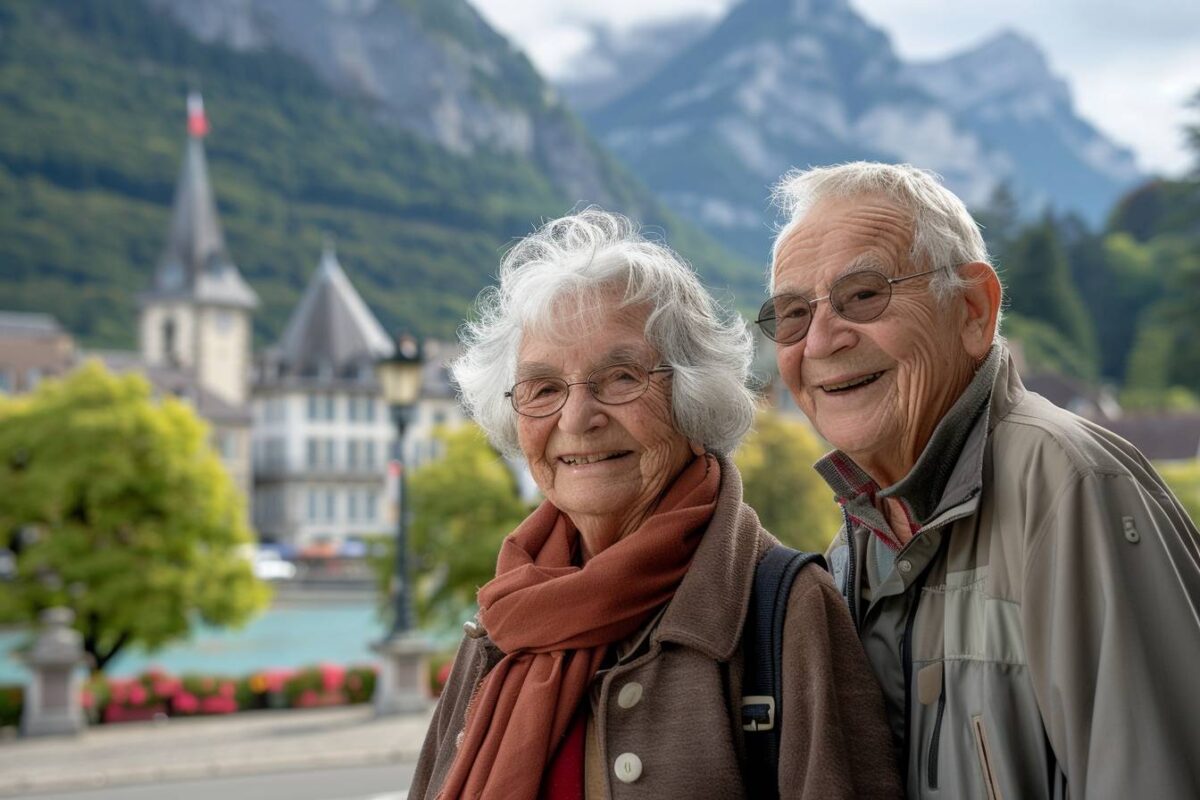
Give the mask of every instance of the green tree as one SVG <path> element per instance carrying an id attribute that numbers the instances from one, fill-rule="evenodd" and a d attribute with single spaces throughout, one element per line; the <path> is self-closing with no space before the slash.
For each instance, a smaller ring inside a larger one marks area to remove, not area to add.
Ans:
<path id="1" fill-rule="evenodd" d="M 744 486 L 744 500 L 757 512 L 764 527 L 784 543 L 802 550 L 822 552 L 838 530 L 841 518 L 831 490 L 811 467 L 824 453 L 819 439 L 806 424 L 770 411 L 762 411 L 757 416 L 755 428 L 734 455 L 735 463 L 742 475 Z"/>
<path id="2" fill-rule="evenodd" d="M 1096 342 L 1091 320 L 1078 291 L 1072 283 L 1069 264 L 1053 218 L 1047 215 L 1041 222 L 1028 228 L 1015 240 L 1002 267 L 1008 285 L 1010 310 L 1027 318 L 1044 322 L 1071 343 L 1084 360 L 1079 366 L 1082 373 L 1093 377 L 1096 370 Z"/>
<path id="3" fill-rule="evenodd" d="M 451 429 L 442 428 L 434 434 L 444 450 L 441 458 L 412 471 L 406 488 L 411 505 L 410 539 L 414 563 L 417 615 L 422 625 L 438 630 L 458 626 L 474 606 L 477 589 L 494 576 L 497 555 L 503 538 L 527 516 L 531 507 L 521 500 L 514 473 L 476 425 L 470 424 Z M 382 586 L 389 584 L 394 556 L 394 537 L 390 539 L 376 563 Z"/>
<path id="4" fill-rule="evenodd" d="M 173 398 L 153 399 L 149 384 L 140 375 L 114 376 L 92 362 L 62 380 L 44 382 L 32 396 L 0 399 L 0 532 L 15 553 L 15 574 L 0 582 L 0 621 L 29 623 L 43 609 L 54 606 L 71 607 L 96 670 L 102 670 L 123 648 L 135 644 L 151 650 L 186 635 L 197 620 L 213 625 L 241 625 L 266 605 L 270 592 L 255 577 L 241 549 L 252 541 L 241 497 L 207 440 L 207 427 L 186 404 Z"/>
<path id="5" fill-rule="evenodd" d="M 1162 463 L 1155 465 L 1158 470 L 1172 491 L 1177 497 L 1195 524 L 1200 525 L 1200 461 L 1193 460 L 1188 462 Z"/>

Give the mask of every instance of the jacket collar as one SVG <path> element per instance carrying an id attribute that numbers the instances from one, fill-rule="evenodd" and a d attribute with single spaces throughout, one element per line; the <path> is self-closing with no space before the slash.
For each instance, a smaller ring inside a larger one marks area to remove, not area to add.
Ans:
<path id="1" fill-rule="evenodd" d="M 902 501 L 911 520 L 922 528 L 977 497 L 982 483 L 983 459 L 987 437 L 994 420 L 1005 416 L 1024 394 L 1007 350 L 1001 343 L 993 346 L 971 382 L 939 423 L 922 453 L 907 475 L 892 486 L 882 489 L 843 452 L 833 451 L 817 462 L 815 468 L 831 487 L 848 516 L 871 529 L 892 548 L 900 545 L 875 504 L 875 496 L 894 497 Z"/>
<path id="2" fill-rule="evenodd" d="M 756 514 L 742 502 L 742 483 L 740 474 L 730 459 L 718 455 L 721 471 L 721 484 L 713 516 L 695 553 L 690 567 L 652 634 L 652 642 L 672 642 L 696 649 L 719 661 L 728 661 L 738 649 L 760 551 L 760 541 L 773 545 L 773 539 L 760 535 L 761 528 Z"/>

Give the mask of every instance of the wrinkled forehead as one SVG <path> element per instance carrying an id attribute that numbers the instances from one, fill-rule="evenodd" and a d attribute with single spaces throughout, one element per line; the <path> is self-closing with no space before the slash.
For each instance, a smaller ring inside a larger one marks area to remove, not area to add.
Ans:
<path id="1" fill-rule="evenodd" d="M 886 198 L 872 195 L 861 195 L 854 197 L 826 199 L 817 204 L 797 223 L 784 233 L 775 255 L 771 284 L 774 292 L 806 292 L 825 287 L 847 273 L 869 268 L 891 276 L 917 271 L 911 259 L 913 220 L 910 214 Z"/>

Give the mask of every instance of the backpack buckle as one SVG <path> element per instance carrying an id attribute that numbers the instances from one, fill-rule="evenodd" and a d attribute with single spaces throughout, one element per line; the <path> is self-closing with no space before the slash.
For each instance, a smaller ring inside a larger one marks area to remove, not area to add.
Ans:
<path id="1" fill-rule="evenodd" d="M 743 730 L 754 732 L 768 731 L 774 729 L 776 707 L 774 696 L 752 695 L 742 697 L 742 716 Z"/>

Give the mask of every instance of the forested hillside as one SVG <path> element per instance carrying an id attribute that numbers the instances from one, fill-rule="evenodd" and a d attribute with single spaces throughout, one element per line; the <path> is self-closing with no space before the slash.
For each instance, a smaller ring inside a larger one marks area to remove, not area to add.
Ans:
<path id="1" fill-rule="evenodd" d="M 0 308 L 52 312 L 88 346 L 133 346 L 137 293 L 146 287 L 163 244 L 170 204 L 184 144 L 184 95 L 189 88 L 202 89 L 213 131 L 206 141 L 215 192 L 231 255 L 264 303 L 255 318 L 259 345 L 274 339 L 316 264 L 324 235 L 335 237 L 341 261 L 385 326 L 405 325 L 422 333 L 448 337 L 495 270 L 503 246 L 545 217 L 558 215 L 583 202 L 603 202 L 664 230 L 669 241 L 692 259 L 712 284 L 757 293 L 761 275 L 667 213 L 643 187 L 592 142 L 523 57 L 497 35 L 457 23 L 479 21 L 464 0 L 396 0 L 386 9 L 432 44 L 490 54 L 494 75 L 467 88 L 476 95 L 506 93 L 498 101 L 554 122 L 556 135 L 571 146 L 563 152 L 586 153 L 599 170 L 574 184 L 549 167 L 545 156 L 524 158 L 481 146 L 455 152 L 395 121 L 372 97 L 333 84 L 306 62 L 269 44 L 251 49 L 202 42 L 161 9 L 136 0 L 7 0 L 0 4 Z M 469 29 L 472 41 L 453 41 Z"/>

